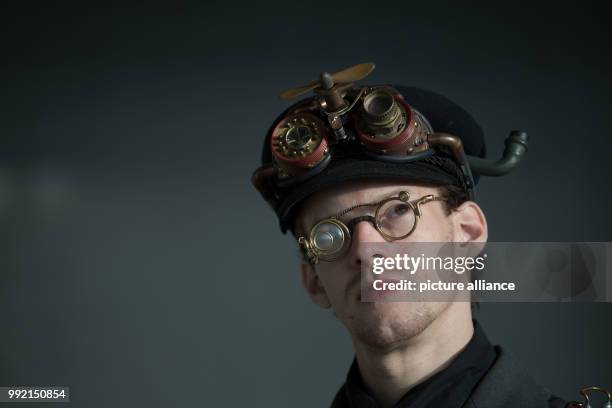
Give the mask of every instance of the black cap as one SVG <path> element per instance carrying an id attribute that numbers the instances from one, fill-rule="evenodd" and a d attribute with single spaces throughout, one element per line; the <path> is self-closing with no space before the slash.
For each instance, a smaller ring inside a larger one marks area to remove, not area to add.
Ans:
<path id="1" fill-rule="evenodd" d="M 449 185 L 466 186 L 463 175 L 456 162 L 449 156 L 439 153 L 417 161 L 405 163 L 388 162 L 377 160 L 363 153 L 355 143 L 334 149 L 329 165 L 318 174 L 302 182 L 286 187 L 280 187 L 272 180 L 267 181 L 276 198 L 275 209 L 283 233 L 292 228 L 297 211 L 302 203 L 313 194 L 321 190 L 348 181 L 377 178 L 397 178 L 402 180 L 437 185 Z M 483 131 L 473 117 L 461 107 L 442 95 L 420 88 L 393 85 L 411 107 L 423 115 L 431 126 L 434 132 L 444 132 L 458 137 L 462 140 L 465 154 L 485 158 L 486 150 Z M 271 164 L 273 160 L 270 145 L 270 138 L 275 125 L 296 105 L 305 102 L 303 100 L 291 106 L 274 121 L 267 134 L 264 144 L 262 156 L 262 165 Z M 478 176 L 474 174 L 474 182 L 478 182 Z"/>

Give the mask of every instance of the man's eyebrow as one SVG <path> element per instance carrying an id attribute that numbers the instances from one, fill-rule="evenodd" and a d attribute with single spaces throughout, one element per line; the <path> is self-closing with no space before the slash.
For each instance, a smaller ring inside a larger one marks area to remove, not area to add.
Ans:
<path id="1" fill-rule="evenodd" d="M 404 191 L 408 193 L 409 197 L 413 196 L 409 188 L 403 187 L 396 190 L 392 190 L 392 192 L 388 192 L 382 195 L 376 200 L 366 203 L 355 204 L 355 205 L 346 208 L 338 212 L 319 218 L 314 222 L 315 224 L 320 221 L 326 219 L 332 218 L 336 218 L 340 217 L 354 209 L 364 206 L 373 206 L 378 204 L 386 199 L 393 197 L 398 196 L 400 192 Z"/>

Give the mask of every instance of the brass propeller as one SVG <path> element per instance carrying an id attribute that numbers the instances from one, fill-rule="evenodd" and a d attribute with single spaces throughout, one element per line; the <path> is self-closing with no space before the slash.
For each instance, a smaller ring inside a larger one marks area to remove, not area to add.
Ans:
<path id="1" fill-rule="evenodd" d="M 361 63 L 337 72 L 330 75 L 333 82 L 336 83 L 344 84 L 358 81 L 364 78 L 372 72 L 375 67 L 375 63 Z M 323 86 L 321 78 L 312 81 L 305 85 L 292 88 L 280 94 L 281 99 L 285 100 L 294 98 L 317 88 Z"/>

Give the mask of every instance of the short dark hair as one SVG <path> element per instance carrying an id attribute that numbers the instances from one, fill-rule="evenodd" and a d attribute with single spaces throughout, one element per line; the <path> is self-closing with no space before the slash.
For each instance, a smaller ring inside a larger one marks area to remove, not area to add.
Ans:
<path id="1" fill-rule="evenodd" d="M 444 205 L 447 215 L 448 215 L 462 204 L 470 200 L 469 194 L 466 190 L 461 187 L 454 185 L 444 185 L 438 187 L 440 197 L 444 200 Z"/>

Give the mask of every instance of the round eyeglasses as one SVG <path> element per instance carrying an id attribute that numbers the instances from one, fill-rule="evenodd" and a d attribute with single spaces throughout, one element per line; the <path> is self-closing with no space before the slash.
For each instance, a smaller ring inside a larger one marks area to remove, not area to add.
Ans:
<path id="1" fill-rule="evenodd" d="M 418 220 L 422 215 L 420 205 L 433 201 L 445 201 L 441 198 L 430 194 L 410 202 L 410 192 L 402 191 L 397 195 L 375 203 L 359 204 L 344 210 L 337 215 L 319 221 L 312 227 L 309 237 L 299 237 L 298 242 L 305 257 L 310 263 L 315 264 L 320 260 L 325 261 L 332 261 L 342 257 L 350 247 L 353 228 L 359 223 L 365 221 L 371 223 L 386 241 L 394 241 L 404 239 L 413 233 L 416 228 Z M 377 206 L 374 215 L 364 215 L 356 217 L 345 223 L 340 218 L 357 208 Z"/>

